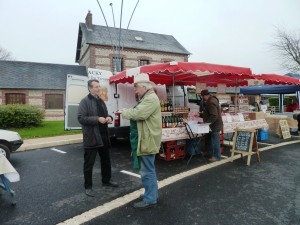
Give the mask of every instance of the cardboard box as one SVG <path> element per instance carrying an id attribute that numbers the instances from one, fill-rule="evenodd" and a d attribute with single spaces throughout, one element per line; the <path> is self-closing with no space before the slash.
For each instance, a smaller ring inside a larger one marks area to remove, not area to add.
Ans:
<path id="1" fill-rule="evenodd" d="M 248 116 L 250 120 L 252 120 L 265 119 L 266 115 L 266 113 L 262 112 L 249 112 L 249 115 Z"/>

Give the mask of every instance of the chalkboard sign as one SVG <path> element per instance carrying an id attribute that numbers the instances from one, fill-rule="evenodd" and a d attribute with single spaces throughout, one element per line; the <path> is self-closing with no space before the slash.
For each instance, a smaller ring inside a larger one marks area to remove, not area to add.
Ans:
<path id="1" fill-rule="evenodd" d="M 256 134 L 256 130 L 246 130 L 236 129 L 235 132 L 233 139 L 233 147 L 231 151 L 231 161 L 233 161 L 234 156 L 235 152 L 237 154 L 241 154 L 241 157 L 246 156 L 248 156 L 247 163 L 248 167 L 250 165 L 251 155 L 255 152 L 256 152 L 257 160 L 260 161 L 260 159 L 257 141 Z"/>
<path id="2" fill-rule="evenodd" d="M 249 151 L 250 147 L 251 139 L 253 133 L 251 131 L 239 130 L 237 131 L 236 132 L 236 137 L 234 149 L 236 150 L 243 151 Z"/>

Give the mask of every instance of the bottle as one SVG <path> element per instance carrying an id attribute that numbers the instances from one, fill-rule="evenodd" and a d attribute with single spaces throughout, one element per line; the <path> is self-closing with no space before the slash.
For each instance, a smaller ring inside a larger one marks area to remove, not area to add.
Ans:
<path id="1" fill-rule="evenodd" d="M 173 112 L 173 104 L 171 100 L 170 103 L 170 111 Z"/>
<path id="2" fill-rule="evenodd" d="M 171 118 L 170 116 L 167 116 L 168 120 L 168 128 L 171 128 L 172 127 L 172 123 Z"/>
<path id="3" fill-rule="evenodd" d="M 167 103 L 168 111 L 169 112 L 171 112 L 171 103 L 169 99 Z"/>
<path id="4" fill-rule="evenodd" d="M 175 127 L 178 127 L 178 115 L 175 115 Z"/>
<path id="5" fill-rule="evenodd" d="M 162 128 L 165 128 L 164 120 L 164 116 L 162 116 Z"/>
<path id="6" fill-rule="evenodd" d="M 180 126 L 183 126 L 183 114 L 180 114 L 179 122 Z"/>
<path id="7" fill-rule="evenodd" d="M 176 115 L 173 115 L 173 127 L 176 127 Z"/>
<path id="8" fill-rule="evenodd" d="M 167 112 L 168 110 L 168 108 L 167 101 L 164 101 L 164 112 Z"/>

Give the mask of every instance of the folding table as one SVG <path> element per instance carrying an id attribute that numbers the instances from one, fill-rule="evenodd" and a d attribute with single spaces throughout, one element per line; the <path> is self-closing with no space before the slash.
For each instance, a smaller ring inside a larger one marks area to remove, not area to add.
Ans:
<path id="1" fill-rule="evenodd" d="M 16 204 L 15 198 L 15 193 L 10 187 L 9 182 L 16 182 L 20 180 L 19 174 L 6 158 L 4 155 L 0 155 L 0 183 L 0 187 L 8 192 L 11 198 L 11 204 L 14 205 Z M 1 188 L 0 190 L 0 196 L 1 194 Z"/>
<path id="2" fill-rule="evenodd" d="M 190 142 L 191 140 L 191 145 L 193 149 L 193 152 L 191 153 L 189 158 L 187 164 L 188 165 L 194 154 L 193 153 L 197 152 L 198 147 L 199 149 L 200 143 L 203 140 L 204 136 L 205 133 L 209 133 L 209 124 L 204 124 L 204 126 L 208 126 L 207 127 L 200 131 L 196 130 L 192 130 L 194 129 L 191 127 L 196 125 L 193 123 L 185 122 L 184 124 L 189 137 Z M 198 124 L 195 126 L 203 126 L 203 124 Z M 200 155 L 204 158 L 203 154 Z"/>

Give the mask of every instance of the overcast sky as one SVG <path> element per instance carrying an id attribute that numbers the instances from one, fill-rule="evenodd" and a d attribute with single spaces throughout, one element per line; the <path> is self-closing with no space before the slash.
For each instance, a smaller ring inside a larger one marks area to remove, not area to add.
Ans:
<path id="1" fill-rule="evenodd" d="M 277 27 L 293 32 L 298 32 L 300 28 L 300 0 L 140 0 L 128 29 L 172 35 L 192 54 L 188 60 L 192 62 L 202 62 L 250 67 L 254 73 L 272 73 L 283 74 L 290 72 L 281 68 L 276 54 L 269 45 L 274 41 Z M 96 0 L 0 0 L 0 46 L 13 54 L 16 60 L 21 61 L 67 64 L 75 64 L 76 47 L 79 23 L 84 21 L 89 9 L 93 15 L 93 24 L 100 25 L 106 25 Z M 121 0 L 99 0 L 106 17 L 109 26 L 113 26 L 112 8 L 108 5 L 112 2 L 117 28 L 120 24 Z M 127 28 L 130 17 L 137 0 L 123 0 L 123 13 L 122 28 Z"/>

